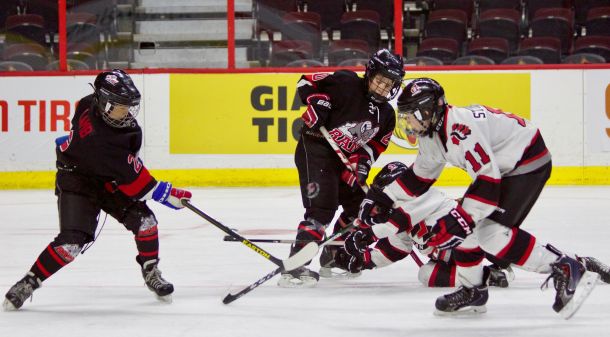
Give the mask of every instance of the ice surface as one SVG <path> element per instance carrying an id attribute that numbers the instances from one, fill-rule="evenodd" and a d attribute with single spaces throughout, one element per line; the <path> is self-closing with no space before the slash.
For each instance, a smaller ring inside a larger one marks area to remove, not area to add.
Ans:
<path id="1" fill-rule="evenodd" d="M 165 278 L 174 283 L 176 289 L 172 304 L 159 303 L 144 285 L 135 257 L 137 252 L 131 234 L 109 216 L 96 243 L 83 255 L 45 282 L 19 312 L 0 312 L 0 337 L 46 336 L 129 337 L 151 336 L 283 336 L 350 336 L 450 336 L 454 337 L 497 336 L 544 336 L 565 337 L 607 336 L 610 328 L 610 285 L 599 284 L 572 320 L 565 321 L 551 309 L 555 290 L 541 292 L 539 287 L 546 276 L 517 270 L 516 279 L 508 289 L 491 288 L 487 313 L 478 317 L 462 318 L 444 318 L 433 316 L 435 298 L 451 290 L 425 288 L 417 281 L 417 266 L 408 258 L 384 269 L 364 272 L 361 278 L 340 281 L 322 279 L 315 289 L 283 289 L 276 286 L 277 277 L 229 305 L 222 305 L 221 300 L 228 291 L 238 291 L 277 267 L 238 242 L 222 242 L 224 233 L 188 210 L 176 211 L 151 202 L 160 224 L 161 254 L 160 268 Z M 550 242 L 561 249 L 596 257 L 605 262 L 610 263 L 610 225 L 607 211 L 610 206 L 610 187 L 551 187 L 546 188 L 523 226 L 543 242 Z M 229 227 L 238 229 L 249 238 L 292 238 L 303 213 L 298 188 L 277 188 L 194 189 L 194 204 Z M 0 191 L 0 289 L 2 296 L 14 282 L 21 278 L 58 231 L 56 202 L 52 191 Z M 260 244 L 281 259 L 288 255 L 288 244 Z M 441 188 L 455 197 L 463 192 L 463 188 Z"/>

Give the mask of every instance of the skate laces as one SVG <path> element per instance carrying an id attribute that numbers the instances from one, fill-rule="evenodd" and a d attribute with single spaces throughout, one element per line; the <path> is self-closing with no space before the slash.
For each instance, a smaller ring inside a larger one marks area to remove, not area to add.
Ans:
<path id="1" fill-rule="evenodd" d="M 454 305 L 461 305 L 469 302 L 474 292 L 474 289 L 471 290 L 463 286 L 461 286 L 457 291 L 446 295 L 444 296 L 447 298 L 448 302 L 453 304 Z"/>
<path id="2" fill-rule="evenodd" d="M 558 294 L 560 293 L 564 293 L 567 287 L 567 283 L 568 283 L 566 275 L 569 275 L 569 270 L 566 269 L 569 267 L 564 264 L 555 263 L 551 265 L 552 268 L 552 272 L 543 283 L 541 286 L 541 290 L 545 290 L 549 288 L 548 284 L 551 278 L 553 279 L 553 284 Z"/>
<path id="3" fill-rule="evenodd" d="M 23 281 L 16 284 L 10 289 L 10 292 L 17 296 L 21 302 L 23 302 L 29 298 L 31 303 L 33 300 L 33 293 L 35 289 L 34 289 L 33 285 L 29 282 L 28 283 L 28 279 L 24 279 Z M 36 279 L 31 281 L 36 282 Z"/>
<path id="4" fill-rule="evenodd" d="M 162 278 L 161 273 L 161 271 L 157 268 L 156 264 L 155 266 L 151 268 L 152 269 L 146 271 L 145 280 L 146 283 L 155 288 L 158 288 L 159 286 L 163 286 L 168 284 L 168 282 Z"/>

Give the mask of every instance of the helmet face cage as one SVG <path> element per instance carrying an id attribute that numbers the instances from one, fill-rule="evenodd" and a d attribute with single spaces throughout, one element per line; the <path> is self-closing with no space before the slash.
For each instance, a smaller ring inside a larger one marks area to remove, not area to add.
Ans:
<path id="1" fill-rule="evenodd" d="M 397 127 L 405 134 L 416 134 L 420 136 L 429 135 L 437 128 L 447 105 L 444 94 L 443 88 L 435 80 L 423 78 L 425 79 L 417 79 L 409 83 L 405 88 L 398 101 Z M 408 120 L 409 116 L 417 120 L 421 125 L 420 130 L 416 131 Z"/>
<path id="2" fill-rule="evenodd" d="M 98 75 L 94 84 L 96 101 L 102 118 L 109 126 L 117 128 L 122 128 L 131 126 L 139 112 L 140 108 L 140 94 L 130 77 L 124 71 L 115 69 L 109 72 L 104 72 Z M 119 106 L 123 106 L 127 108 L 126 114 L 123 117 L 111 116 L 113 112 Z"/>
<path id="3" fill-rule="evenodd" d="M 365 77 L 369 98 L 376 102 L 381 103 L 390 101 L 396 96 L 399 91 L 402 80 L 405 74 L 403 61 L 401 57 L 392 53 L 386 49 L 382 49 L 374 54 L 370 59 L 367 65 L 365 73 Z M 379 74 L 393 81 L 392 88 L 387 96 L 382 96 L 371 90 L 370 85 L 370 81 L 378 74 Z"/>

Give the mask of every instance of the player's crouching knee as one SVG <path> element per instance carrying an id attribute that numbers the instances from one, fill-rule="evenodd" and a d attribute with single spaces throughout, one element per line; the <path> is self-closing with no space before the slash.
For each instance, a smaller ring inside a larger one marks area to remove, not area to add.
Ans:
<path id="1" fill-rule="evenodd" d="M 421 266 L 418 273 L 418 278 L 419 280 L 424 286 L 429 287 L 430 285 L 430 280 L 434 271 L 436 264 L 435 262 L 431 261 L 429 261 L 429 262 Z"/>

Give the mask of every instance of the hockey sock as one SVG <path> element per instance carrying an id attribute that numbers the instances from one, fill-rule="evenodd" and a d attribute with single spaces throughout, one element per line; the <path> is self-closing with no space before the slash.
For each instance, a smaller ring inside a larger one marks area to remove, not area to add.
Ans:
<path id="1" fill-rule="evenodd" d="M 138 259 L 140 263 L 150 260 L 158 259 L 159 247 L 158 233 L 157 228 L 157 224 L 153 226 L 148 228 L 141 227 L 137 234 L 135 238 L 136 245 L 139 252 Z"/>
<path id="2" fill-rule="evenodd" d="M 55 273 L 64 266 L 73 261 L 76 256 L 80 253 L 82 247 L 76 244 L 66 244 L 55 246 L 51 243 L 42 251 L 33 265 L 30 270 L 37 277 L 42 281 L 43 281 Z"/>
<path id="3" fill-rule="evenodd" d="M 430 287 L 455 287 L 456 265 L 454 264 L 449 264 L 444 262 L 438 261 L 431 261 L 420 267 L 418 274 L 418 278 L 423 285 Z"/>
<path id="4" fill-rule="evenodd" d="M 518 228 L 512 228 L 511 231 L 510 239 L 507 245 L 499 251 L 496 257 L 502 260 L 507 261 L 518 266 L 522 266 L 526 262 L 535 246 L 536 240 L 532 235 Z"/>

